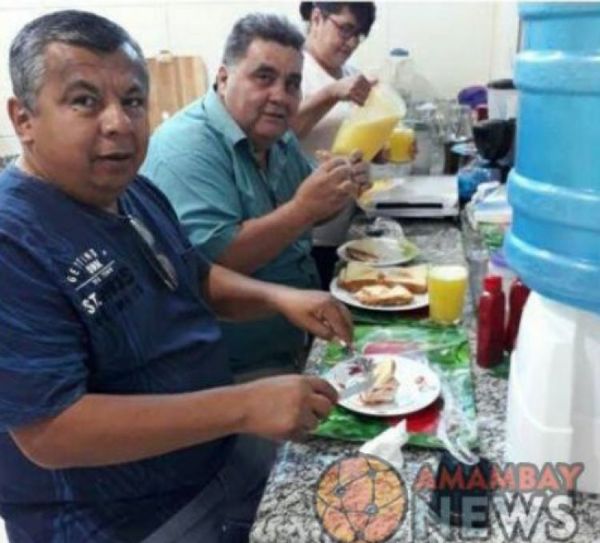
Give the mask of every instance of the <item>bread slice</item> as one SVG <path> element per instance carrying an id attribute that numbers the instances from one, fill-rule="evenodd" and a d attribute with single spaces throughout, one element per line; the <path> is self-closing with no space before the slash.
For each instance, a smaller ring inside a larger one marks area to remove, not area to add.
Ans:
<path id="1" fill-rule="evenodd" d="M 385 269 L 385 276 L 382 281 L 387 285 L 392 286 L 401 285 L 414 294 L 423 294 L 427 292 L 427 265 L 417 265 L 419 266 L 405 267 L 395 267 Z"/>
<path id="2" fill-rule="evenodd" d="M 387 358 L 377 364 L 373 364 L 372 374 L 373 376 L 373 383 L 372 388 L 376 387 L 381 386 L 387 382 L 394 377 L 395 373 L 395 360 L 391 358 Z"/>
<path id="3" fill-rule="evenodd" d="M 374 381 L 372 386 L 367 390 L 360 394 L 359 398 L 364 405 L 376 405 L 386 403 L 392 403 L 395 399 L 396 391 L 399 385 L 395 377 L 395 361 L 392 359 L 385 359 L 374 367 L 373 372 Z"/>
<path id="4" fill-rule="evenodd" d="M 356 261 L 365 262 L 377 262 L 379 258 L 377 254 L 357 247 L 347 246 L 345 250 L 347 257 Z"/>
<path id="5" fill-rule="evenodd" d="M 383 277 L 382 272 L 378 269 L 359 262 L 349 262 L 342 270 L 338 276 L 337 285 L 341 288 L 350 292 L 355 292 L 366 286 L 377 285 Z"/>
<path id="6" fill-rule="evenodd" d="M 409 303 L 413 300 L 413 294 L 407 289 L 401 285 L 397 285 L 390 287 L 383 285 L 371 285 L 364 287 L 357 291 L 354 295 L 357 300 L 364 305 L 377 306 L 405 305 Z"/>

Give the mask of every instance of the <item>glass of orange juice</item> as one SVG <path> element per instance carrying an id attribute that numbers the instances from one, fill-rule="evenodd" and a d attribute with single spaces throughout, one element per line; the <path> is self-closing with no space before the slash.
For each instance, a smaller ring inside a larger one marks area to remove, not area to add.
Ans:
<path id="1" fill-rule="evenodd" d="M 390 157 L 390 161 L 398 163 L 412 161 L 412 155 L 415 139 L 415 135 L 413 129 L 400 125 L 393 130 L 393 131 L 389 139 Z"/>
<path id="2" fill-rule="evenodd" d="M 468 273 L 466 267 L 462 265 L 452 264 L 445 265 L 437 265 L 430 267 L 428 274 L 429 305 L 430 317 L 435 322 L 446 325 L 455 324 L 461 320 L 464 304 Z"/>

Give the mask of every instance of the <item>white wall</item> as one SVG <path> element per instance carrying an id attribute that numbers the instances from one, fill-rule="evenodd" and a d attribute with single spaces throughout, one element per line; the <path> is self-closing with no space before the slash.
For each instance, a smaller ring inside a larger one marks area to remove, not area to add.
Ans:
<path id="1" fill-rule="evenodd" d="M 459 89 L 470 84 L 485 83 L 493 76 L 510 69 L 516 40 L 516 11 L 513 3 L 473 2 L 378 2 L 378 16 L 370 37 L 355 54 L 354 63 L 363 70 L 371 70 L 378 65 L 392 47 L 403 47 L 410 50 L 419 72 L 429 80 L 441 96 L 454 96 Z M 16 151 L 18 147 L 7 118 L 4 105 L 10 93 L 7 64 L 7 54 L 11 40 L 24 23 L 43 13 L 67 7 L 73 7 L 95 11 L 120 23 L 139 41 L 147 56 L 151 56 L 164 48 L 178 54 L 199 54 L 206 60 L 211 78 L 218 65 L 225 36 L 236 19 L 250 11 L 269 11 L 284 14 L 298 24 L 297 2 L 281 1 L 150 0 L 81 0 L 77 2 L 66 0 L 0 0 L 0 104 L 0 154 Z"/>
<path id="2" fill-rule="evenodd" d="M 494 3 L 494 29 L 492 55 L 490 63 L 490 79 L 510 78 L 513 74 L 518 38 L 519 23 L 516 3 L 510 2 Z"/>

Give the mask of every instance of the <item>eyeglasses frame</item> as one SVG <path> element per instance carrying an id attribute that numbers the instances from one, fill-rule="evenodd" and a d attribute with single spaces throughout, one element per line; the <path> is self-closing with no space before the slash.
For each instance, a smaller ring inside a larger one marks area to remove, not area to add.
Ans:
<path id="1" fill-rule="evenodd" d="M 175 269 L 173 265 L 167 256 L 157 250 L 154 237 L 150 231 L 139 218 L 127 214 L 127 221 L 142 243 L 140 245 L 145 258 L 159 278 L 167 288 L 173 292 L 177 290 L 179 283 Z"/>

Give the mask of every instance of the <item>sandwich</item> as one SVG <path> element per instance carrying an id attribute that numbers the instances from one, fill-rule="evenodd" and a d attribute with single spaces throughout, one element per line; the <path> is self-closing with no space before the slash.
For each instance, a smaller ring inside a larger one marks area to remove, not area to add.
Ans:
<path id="1" fill-rule="evenodd" d="M 339 275 L 337 281 L 338 286 L 347 291 L 354 293 L 365 287 L 378 285 L 390 287 L 401 286 L 408 290 L 414 294 L 423 294 L 427 292 L 427 265 L 422 265 L 406 267 L 375 268 L 364 263 L 360 262 L 349 262 L 342 270 Z"/>
<path id="2" fill-rule="evenodd" d="M 364 305 L 375 306 L 405 305 L 411 302 L 414 297 L 412 293 L 402 285 L 389 286 L 379 285 L 374 285 L 366 286 L 358 290 L 354 295 L 357 300 Z"/>
<path id="3" fill-rule="evenodd" d="M 356 247 L 348 246 L 345 250 L 347 257 L 356 261 L 365 262 L 378 262 L 378 256 L 372 252 Z"/>
<path id="4" fill-rule="evenodd" d="M 373 367 L 373 384 L 365 391 L 360 394 L 359 399 L 365 405 L 376 405 L 394 402 L 397 389 L 399 384 L 395 377 L 395 360 L 391 359 L 385 359 Z"/>
<path id="5" fill-rule="evenodd" d="M 383 283 L 389 286 L 401 285 L 414 294 L 423 294 L 427 292 L 427 265 L 417 265 L 419 266 L 405 267 L 399 267 L 387 268 L 385 271 L 385 275 L 382 280 Z"/>
<path id="6" fill-rule="evenodd" d="M 381 284 L 384 275 L 381 270 L 360 262 L 350 262 L 341 270 L 337 280 L 337 285 L 341 288 L 349 292 L 355 292 L 366 286 Z"/>

